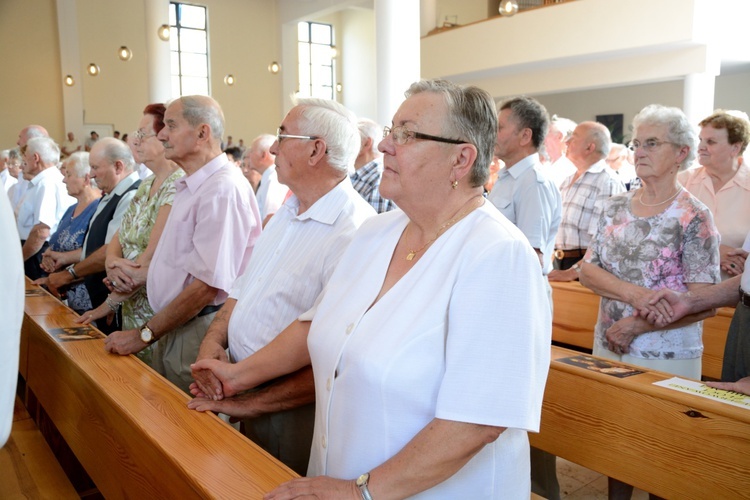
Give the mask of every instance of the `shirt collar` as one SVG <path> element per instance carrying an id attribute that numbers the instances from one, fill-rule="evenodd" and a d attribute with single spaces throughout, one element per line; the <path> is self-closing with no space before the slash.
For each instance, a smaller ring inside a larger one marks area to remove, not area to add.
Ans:
<path id="1" fill-rule="evenodd" d="M 349 178 L 345 177 L 340 183 L 319 199 L 307 210 L 302 214 L 297 214 L 296 219 L 301 220 L 305 220 L 310 219 L 323 224 L 332 225 L 336 221 L 342 210 L 349 200 L 353 192 L 356 196 L 360 196 L 354 189 Z M 296 211 L 299 209 L 299 200 L 293 195 L 285 205 Z"/>
<path id="2" fill-rule="evenodd" d="M 594 173 L 598 173 L 602 172 L 606 168 L 608 168 L 606 161 L 603 159 L 593 164 L 586 172 Z"/>
<path id="3" fill-rule="evenodd" d="M 131 186 L 135 182 L 139 180 L 138 172 L 133 172 L 127 176 L 120 181 L 115 187 L 109 195 L 121 195 L 125 193 Z"/>
<path id="4" fill-rule="evenodd" d="M 62 179 L 62 175 L 58 169 L 54 167 L 49 167 L 43 170 L 32 179 L 29 181 L 31 186 L 35 186 L 42 182 L 43 179 L 48 177 L 52 179 L 56 177 Z"/>
<path id="5" fill-rule="evenodd" d="M 195 193 L 208 178 L 223 168 L 228 164 L 228 159 L 225 153 L 222 153 L 207 163 L 201 168 L 189 175 L 184 176 L 175 182 L 176 191 L 181 191 L 187 188 L 191 194 Z"/>
<path id="6" fill-rule="evenodd" d="M 515 179 L 519 178 L 520 176 L 535 165 L 539 163 L 539 157 L 538 153 L 533 153 L 514 164 L 511 168 L 503 167 L 502 171 L 510 175 Z"/>

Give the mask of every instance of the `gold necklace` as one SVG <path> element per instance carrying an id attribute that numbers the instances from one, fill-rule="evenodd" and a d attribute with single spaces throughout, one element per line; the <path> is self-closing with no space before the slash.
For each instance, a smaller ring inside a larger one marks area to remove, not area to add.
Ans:
<path id="1" fill-rule="evenodd" d="M 464 212 L 460 213 L 439 227 L 434 237 L 417 250 L 410 250 L 406 257 L 406 261 L 412 261 L 418 253 L 422 252 L 426 247 L 434 242 L 442 233 L 464 217 L 477 207 L 471 207 Z M 470 198 L 461 208 L 475 199 L 478 198 L 483 201 L 484 197 L 480 194 L 475 197 Z M 404 235 L 404 241 L 406 241 L 406 237 L 410 226 L 407 224 Z"/>
<path id="2" fill-rule="evenodd" d="M 678 188 L 676 192 L 671 196 L 665 200 L 655 204 L 648 204 L 642 201 L 642 196 L 644 191 L 642 188 L 639 194 L 639 198 L 638 200 L 643 206 L 650 207 L 654 207 L 659 206 L 673 199 L 681 192 L 682 188 Z"/>

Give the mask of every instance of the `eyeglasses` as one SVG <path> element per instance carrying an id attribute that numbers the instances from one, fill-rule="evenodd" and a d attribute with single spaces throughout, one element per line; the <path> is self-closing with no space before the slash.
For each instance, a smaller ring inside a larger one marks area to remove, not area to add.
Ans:
<path id="1" fill-rule="evenodd" d="M 315 136 L 295 135 L 283 134 L 281 128 L 277 128 L 276 138 L 279 143 L 284 139 L 292 139 L 315 140 L 321 137 Z"/>
<path id="2" fill-rule="evenodd" d="M 642 143 L 638 141 L 632 141 L 627 148 L 631 151 L 635 151 L 640 148 L 649 153 L 653 151 L 657 148 L 664 144 L 679 145 L 673 142 L 665 141 L 659 141 L 655 139 L 649 139 Z"/>
<path id="3" fill-rule="evenodd" d="M 136 138 L 134 139 L 138 141 L 143 141 L 143 140 L 151 137 L 155 137 L 157 135 L 156 133 L 148 134 L 140 130 L 136 130 L 132 135 Z"/>
<path id="4" fill-rule="evenodd" d="M 399 145 L 404 145 L 411 138 L 454 144 L 463 144 L 467 141 L 446 138 L 412 131 L 403 126 L 397 126 L 392 128 L 388 127 L 384 127 L 383 132 L 383 138 L 385 138 L 392 134 L 394 142 Z"/>

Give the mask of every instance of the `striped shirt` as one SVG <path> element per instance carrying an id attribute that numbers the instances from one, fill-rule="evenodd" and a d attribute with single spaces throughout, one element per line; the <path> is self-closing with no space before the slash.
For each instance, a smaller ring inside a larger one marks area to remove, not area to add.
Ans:
<path id="1" fill-rule="evenodd" d="M 375 213 L 353 188 L 346 178 L 302 214 L 298 214 L 299 202 L 294 194 L 271 218 L 257 242 L 246 271 L 235 283 L 229 297 L 237 301 L 231 316 L 228 328 L 228 341 L 231 356 L 234 362 L 244 359 L 266 345 L 301 314 L 312 307 L 360 224 Z"/>

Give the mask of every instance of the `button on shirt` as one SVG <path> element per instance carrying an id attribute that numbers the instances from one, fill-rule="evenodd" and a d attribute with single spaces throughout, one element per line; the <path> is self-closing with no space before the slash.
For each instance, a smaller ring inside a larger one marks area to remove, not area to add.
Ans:
<path id="1" fill-rule="evenodd" d="M 155 312 L 160 311 L 176 298 L 193 280 L 197 279 L 220 290 L 212 304 L 219 305 L 225 301 L 234 282 L 246 267 L 261 229 L 258 207 L 250 185 L 235 166 L 229 164 L 225 154 L 221 154 L 192 174 L 175 181 L 175 195 L 171 211 L 149 267 L 147 282 L 149 302 Z"/>
<path id="2" fill-rule="evenodd" d="M 574 182 L 575 174 L 568 177 L 563 183 L 561 188 L 562 202 L 562 217 L 556 240 L 555 248 L 567 250 L 588 248 L 592 238 L 596 233 L 599 219 L 604 205 L 604 201 L 614 195 L 625 192 L 625 187 L 612 170 L 601 160 L 593 165 Z"/>
<path id="3" fill-rule="evenodd" d="M 397 208 L 395 204 L 389 199 L 382 198 L 379 191 L 379 187 L 383 172 L 382 159 L 375 159 L 354 172 L 350 177 L 354 188 L 379 214 Z"/>
<path id="4" fill-rule="evenodd" d="M 48 167 L 29 181 L 27 190 L 21 202 L 18 214 L 18 231 L 21 240 L 26 240 L 32 228 L 39 223 L 46 224 L 49 228 L 50 235 L 56 231 L 58 224 L 68 207 L 76 203 L 76 199 L 68 195 L 63 180 L 63 176 L 56 167 Z"/>
<path id="5" fill-rule="evenodd" d="M 488 198 L 500 211 L 506 217 L 522 231 L 529 241 L 532 247 L 542 251 L 544 264 L 543 271 L 546 276 L 552 269 L 552 256 L 556 236 L 561 218 L 561 195 L 555 184 L 542 173 L 539 155 L 535 153 L 523 159 L 509 168 L 501 169 L 493 189 Z"/>
<path id="6" fill-rule="evenodd" d="M 299 201 L 294 195 L 280 208 L 266 226 L 255 248 L 247 270 L 234 285 L 230 297 L 238 301 L 233 311 L 228 328 L 230 354 L 235 362 L 249 356 L 267 344 L 300 315 L 314 304 L 356 231 L 363 221 L 376 214 L 373 208 L 363 200 L 351 185 L 350 180 L 346 178 L 299 216 Z"/>

